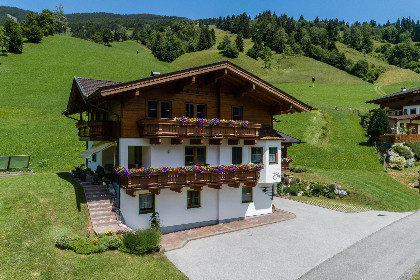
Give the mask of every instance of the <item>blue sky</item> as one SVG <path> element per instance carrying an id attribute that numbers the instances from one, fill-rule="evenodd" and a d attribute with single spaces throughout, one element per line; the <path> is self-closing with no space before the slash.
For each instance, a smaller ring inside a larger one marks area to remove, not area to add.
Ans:
<path id="1" fill-rule="evenodd" d="M 313 20 L 317 15 L 321 18 L 338 18 L 352 23 L 357 20 L 362 22 L 374 19 L 379 23 L 384 23 L 389 19 L 393 22 L 398 18 L 409 17 L 420 21 L 420 0 L 325 0 L 256 0 L 252 1 L 244 0 L 212 0 L 208 1 L 194 0 L 150 0 L 146 1 L 118 0 L 0 0 L 0 5 L 12 6 L 39 12 L 44 8 L 53 9 L 58 3 L 62 3 L 66 13 L 87 12 L 109 12 L 125 14 L 142 13 L 149 13 L 163 15 L 171 15 L 187 17 L 193 19 L 223 16 L 245 12 L 253 17 L 260 12 L 267 10 L 275 11 L 278 15 L 283 13 L 298 18 L 302 13 L 306 19 Z"/>

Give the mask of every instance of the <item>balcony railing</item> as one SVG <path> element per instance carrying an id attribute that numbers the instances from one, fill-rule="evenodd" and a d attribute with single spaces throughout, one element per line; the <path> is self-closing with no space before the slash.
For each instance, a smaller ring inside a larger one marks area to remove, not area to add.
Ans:
<path id="1" fill-rule="evenodd" d="M 137 121 L 140 131 L 140 135 L 143 137 L 171 137 L 192 138 L 196 137 L 205 138 L 257 138 L 259 135 L 259 129 L 261 128 L 261 124 L 255 123 L 249 123 L 246 127 L 237 124 L 231 125 L 224 123 L 219 124 L 215 126 L 212 126 L 208 123 L 200 125 L 195 123 L 187 123 L 184 125 L 179 121 L 174 120 L 152 119 L 145 119 Z"/>
<path id="2" fill-rule="evenodd" d="M 110 121 L 88 121 L 78 125 L 79 133 L 78 133 L 80 140 L 84 141 L 88 140 L 97 141 L 111 140 L 116 138 L 116 122 Z"/>
<path id="3" fill-rule="evenodd" d="M 281 169 L 282 171 L 286 171 L 290 170 L 290 163 L 288 162 L 282 162 L 281 165 Z"/>
<path id="4" fill-rule="evenodd" d="M 420 142 L 420 134 L 387 134 L 379 136 L 379 140 L 380 142 L 393 143 L 415 142 Z"/>
<path id="5" fill-rule="evenodd" d="M 250 171 L 242 170 L 230 171 L 232 170 L 224 170 L 217 174 L 213 171 L 206 171 L 202 173 L 198 172 L 188 171 L 184 173 L 180 173 L 176 171 L 170 171 L 165 174 L 155 174 L 151 175 L 141 174 L 134 174 L 115 177 L 114 180 L 118 180 L 120 187 L 130 190 L 152 189 L 163 188 L 171 188 L 169 189 L 187 187 L 201 187 L 206 186 L 219 187 L 223 184 L 226 184 L 238 187 L 240 183 L 250 186 L 255 186 L 259 179 L 260 171 L 253 167 Z"/>

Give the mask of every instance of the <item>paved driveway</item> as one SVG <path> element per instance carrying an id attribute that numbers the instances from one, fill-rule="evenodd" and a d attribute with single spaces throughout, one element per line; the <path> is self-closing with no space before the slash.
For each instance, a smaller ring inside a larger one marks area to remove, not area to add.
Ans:
<path id="1" fill-rule="evenodd" d="M 275 207 L 297 214 L 295 219 L 256 228 L 190 241 L 184 248 L 165 253 L 169 259 L 184 273 L 191 279 L 296 279 L 318 265 L 362 239 L 411 213 L 396 213 L 372 211 L 360 213 L 342 213 L 280 198 L 274 198 Z"/>

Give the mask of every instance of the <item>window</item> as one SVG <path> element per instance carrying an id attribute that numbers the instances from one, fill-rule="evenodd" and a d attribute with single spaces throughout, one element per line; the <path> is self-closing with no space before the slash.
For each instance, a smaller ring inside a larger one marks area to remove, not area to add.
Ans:
<path id="1" fill-rule="evenodd" d="M 277 148 L 275 147 L 270 147 L 269 150 L 269 163 L 272 164 L 278 163 Z"/>
<path id="2" fill-rule="evenodd" d="M 232 164 L 241 164 L 242 162 L 242 147 L 232 147 Z"/>
<path id="3" fill-rule="evenodd" d="M 246 203 L 254 201 L 253 200 L 253 191 L 252 187 L 242 187 L 242 203 Z"/>
<path id="4" fill-rule="evenodd" d="M 186 104 L 186 112 L 185 116 L 189 118 L 194 118 L 194 104 Z"/>
<path id="5" fill-rule="evenodd" d="M 196 208 L 201 206 L 200 191 L 188 190 L 187 193 L 187 208 Z"/>
<path id="6" fill-rule="evenodd" d="M 242 107 L 233 107 L 232 112 L 232 119 L 235 120 L 242 120 Z"/>
<path id="7" fill-rule="evenodd" d="M 206 118 L 206 105 L 197 105 L 197 118 Z"/>
<path id="8" fill-rule="evenodd" d="M 140 194 L 139 199 L 139 212 L 140 214 L 147 213 L 151 213 L 155 211 L 155 195 L 151 194 Z"/>
<path id="9" fill-rule="evenodd" d="M 128 168 L 140 168 L 142 164 L 142 147 L 140 146 L 128 146 Z"/>
<path id="10" fill-rule="evenodd" d="M 147 106 L 147 117 L 150 118 L 158 118 L 158 116 L 161 118 L 171 118 L 171 104 L 172 103 L 168 102 L 148 101 Z"/>
<path id="11" fill-rule="evenodd" d="M 410 108 L 410 114 L 416 114 L 416 108 L 412 108 L 411 110 Z"/>
<path id="12" fill-rule="evenodd" d="M 251 162 L 254 163 L 262 163 L 263 152 L 263 148 L 261 147 L 252 147 L 251 150 Z"/>
<path id="13" fill-rule="evenodd" d="M 206 148 L 204 147 L 185 147 L 185 165 L 199 165 L 201 166 L 206 165 Z"/>
<path id="14" fill-rule="evenodd" d="M 146 115 L 150 118 L 157 118 L 157 103 L 159 102 L 155 101 L 148 101 L 148 115 Z"/>
<path id="15" fill-rule="evenodd" d="M 161 107 L 160 114 L 160 118 L 171 118 L 171 106 L 170 102 L 160 102 Z"/>
<path id="16" fill-rule="evenodd" d="M 407 115 L 407 109 L 404 109 L 403 111 L 403 115 Z"/>
<path id="17" fill-rule="evenodd" d="M 186 104 L 185 116 L 191 118 L 206 118 L 206 105 L 204 104 L 193 104 L 187 103 L 189 104 Z"/>

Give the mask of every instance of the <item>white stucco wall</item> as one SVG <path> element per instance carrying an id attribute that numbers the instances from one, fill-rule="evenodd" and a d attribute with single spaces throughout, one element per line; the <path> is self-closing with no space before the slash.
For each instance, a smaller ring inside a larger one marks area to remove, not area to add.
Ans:
<path id="1" fill-rule="evenodd" d="M 223 184 L 222 189 L 218 190 L 206 187 L 201 192 L 201 207 L 187 209 L 187 188 L 181 194 L 167 189 L 163 189 L 160 194 L 155 196 L 155 209 L 160 215 L 162 227 L 166 227 L 196 223 L 199 222 L 212 221 L 216 222 L 231 219 L 241 218 L 272 213 L 272 202 L 270 196 L 262 191 L 264 186 L 271 188 L 271 184 L 258 184 L 253 190 L 253 202 L 247 203 L 242 203 L 242 192 L 241 188 L 233 188 Z M 139 194 L 148 193 L 145 191 L 138 191 L 136 197 L 128 196 L 125 191 L 121 189 L 121 205 L 120 209 L 128 226 L 134 229 L 147 228 L 150 226 L 150 218 L 151 214 L 139 214 Z"/>

